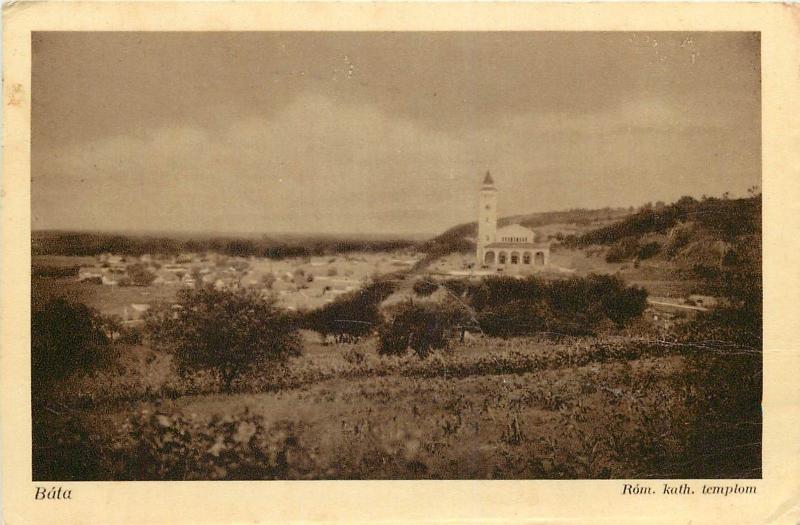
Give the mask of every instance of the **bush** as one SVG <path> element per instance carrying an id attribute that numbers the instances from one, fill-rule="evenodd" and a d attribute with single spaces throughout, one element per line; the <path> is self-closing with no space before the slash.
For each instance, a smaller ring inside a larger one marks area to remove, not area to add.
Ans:
<path id="1" fill-rule="evenodd" d="M 698 315 L 680 327 L 678 333 L 679 340 L 692 350 L 687 355 L 686 380 L 690 387 L 699 389 L 703 394 L 693 397 L 690 447 L 692 456 L 688 462 L 692 469 L 691 476 L 700 477 L 707 472 L 714 472 L 716 476 L 730 478 L 759 477 L 761 470 L 762 393 L 763 385 L 762 372 L 763 316 L 760 242 L 745 239 L 734 246 L 736 263 L 733 268 L 716 269 L 696 266 L 693 273 L 703 281 L 703 286 L 721 296 L 723 300 L 720 307 Z"/>
<path id="2" fill-rule="evenodd" d="M 427 297 L 433 294 L 439 288 L 439 284 L 424 278 L 416 281 L 413 286 L 413 290 L 415 294 L 421 297 Z"/>
<path id="3" fill-rule="evenodd" d="M 357 291 L 337 297 L 334 301 L 308 313 L 303 323 L 306 327 L 319 333 L 324 340 L 329 335 L 333 335 L 338 342 L 357 342 L 360 338 L 371 334 L 381 323 L 383 318 L 380 309 L 380 303 L 384 300 L 394 291 L 395 287 L 392 282 L 379 280 Z"/>
<path id="4" fill-rule="evenodd" d="M 414 350 L 419 357 L 424 358 L 433 350 L 447 347 L 449 336 L 456 323 L 453 312 L 441 305 L 429 303 L 419 304 L 406 303 L 401 306 L 392 319 L 381 328 L 378 350 L 380 354 L 389 355 L 402 355 L 410 348 Z"/>
<path id="5" fill-rule="evenodd" d="M 130 284 L 134 286 L 148 286 L 155 280 L 156 276 L 153 272 L 149 271 L 143 264 L 137 263 L 127 267 L 127 275 L 130 280 Z"/>
<path id="6" fill-rule="evenodd" d="M 623 281 L 617 277 L 604 275 L 591 275 L 585 278 L 579 278 L 545 281 L 533 276 L 523 279 L 507 277 L 492 277 L 477 286 L 471 284 L 466 290 L 467 302 L 476 313 L 482 329 L 486 334 L 507 337 L 523 335 L 546 331 L 569 335 L 590 335 L 604 320 L 610 320 L 619 328 L 642 314 L 646 306 L 646 290 L 635 287 L 626 287 Z"/>
<path id="7" fill-rule="evenodd" d="M 638 259 L 643 260 L 648 259 L 656 255 L 661 252 L 661 247 L 660 243 L 653 241 L 640 246 L 637 255 Z"/>
<path id="8" fill-rule="evenodd" d="M 122 458 L 122 472 L 114 479 L 133 480 L 209 480 L 232 479 L 243 480 L 304 478 L 312 464 L 299 439 L 295 424 L 287 421 L 278 422 L 268 427 L 262 417 L 245 412 L 221 417 L 215 416 L 206 422 L 177 413 L 171 414 L 145 412 L 132 418 L 130 425 L 134 451 L 121 447 L 117 452 Z"/>
<path id="9" fill-rule="evenodd" d="M 617 263 L 629 260 L 635 257 L 639 253 L 640 247 L 636 238 L 634 237 L 626 237 L 614 243 L 609 249 L 605 258 L 606 262 L 613 263 Z"/>
<path id="10" fill-rule="evenodd" d="M 62 298 L 58 298 L 47 303 L 40 309 L 32 313 L 31 333 L 32 337 L 31 352 L 31 365 L 32 385 L 36 390 L 57 381 L 63 379 L 77 371 L 89 369 L 99 364 L 102 350 L 109 345 L 109 339 L 105 332 L 106 322 L 96 311 L 81 303 L 71 303 Z"/>
<path id="11" fill-rule="evenodd" d="M 295 321 L 276 306 L 274 299 L 265 299 L 255 291 L 249 290 L 232 291 L 208 289 L 194 290 L 180 290 L 176 306 L 163 305 L 149 310 L 146 316 L 145 324 L 150 339 L 155 346 L 173 352 L 182 372 L 203 369 L 216 370 L 223 379 L 226 390 L 230 390 L 233 380 L 253 365 L 284 361 L 288 358 L 300 354 L 301 344 Z"/>
<path id="12" fill-rule="evenodd" d="M 74 277 L 78 276 L 80 268 L 79 266 L 65 266 L 37 265 L 32 265 L 32 277 L 48 277 L 52 278 L 69 277 Z"/>

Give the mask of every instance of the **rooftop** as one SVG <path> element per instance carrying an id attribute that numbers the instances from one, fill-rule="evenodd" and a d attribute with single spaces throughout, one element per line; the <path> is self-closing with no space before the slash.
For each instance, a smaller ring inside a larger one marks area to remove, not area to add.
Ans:
<path id="1" fill-rule="evenodd" d="M 534 243 L 520 243 L 498 242 L 488 244 L 485 248 L 502 249 L 536 249 L 549 248 L 549 243 L 544 242 Z"/>

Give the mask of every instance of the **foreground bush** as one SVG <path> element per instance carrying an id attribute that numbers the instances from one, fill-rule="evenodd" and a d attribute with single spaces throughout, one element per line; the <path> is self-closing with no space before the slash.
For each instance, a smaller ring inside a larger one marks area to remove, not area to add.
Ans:
<path id="1" fill-rule="evenodd" d="M 145 324 L 150 341 L 155 346 L 173 353 L 182 372 L 209 369 L 221 374 L 226 390 L 230 390 L 233 380 L 248 369 L 258 364 L 266 366 L 300 354 L 301 344 L 295 321 L 278 308 L 273 299 L 265 299 L 256 292 L 251 290 L 231 291 L 208 289 L 180 291 L 177 305 L 161 305 L 148 311 Z"/>
<path id="2" fill-rule="evenodd" d="M 402 305 L 392 319 L 381 328 L 379 341 L 378 352 L 385 355 L 397 355 L 405 353 L 408 349 L 412 349 L 419 357 L 426 357 L 432 350 L 446 348 L 450 334 L 455 324 L 455 318 L 453 312 L 441 305 L 428 303 L 418 304 L 407 303 Z"/>
<path id="3" fill-rule="evenodd" d="M 296 434 L 295 425 L 290 422 L 278 422 L 270 426 L 266 425 L 262 417 L 245 412 L 212 417 L 209 422 L 179 413 L 144 412 L 132 417 L 129 424 L 133 446 L 131 451 L 126 443 L 119 443 L 116 454 L 124 460 L 117 479 L 134 480 L 209 480 L 232 479 L 246 480 L 267 479 L 302 479 L 309 466 L 309 460 Z"/>
<path id="4" fill-rule="evenodd" d="M 51 383 L 65 378 L 77 371 L 93 369 L 102 359 L 102 350 L 108 346 L 109 340 L 105 330 L 107 321 L 94 310 L 82 304 L 69 302 L 62 298 L 58 298 L 47 303 L 42 308 L 32 312 L 31 337 L 31 363 L 32 385 L 34 389 L 44 388 Z"/>

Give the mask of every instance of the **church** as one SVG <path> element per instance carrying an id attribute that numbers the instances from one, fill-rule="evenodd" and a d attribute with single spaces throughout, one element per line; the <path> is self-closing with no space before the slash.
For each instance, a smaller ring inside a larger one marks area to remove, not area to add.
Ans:
<path id="1" fill-rule="evenodd" d="M 518 224 L 513 224 L 499 228 L 497 226 L 497 214 L 498 192 L 491 175 L 487 170 L 480 189 L 477 248 L 477 267 L 494 271 L 513 274 L 530 273 L 544 269 L 549 265 L 550 253 L 549 242 L 536 242 L 535 231 Z"/>

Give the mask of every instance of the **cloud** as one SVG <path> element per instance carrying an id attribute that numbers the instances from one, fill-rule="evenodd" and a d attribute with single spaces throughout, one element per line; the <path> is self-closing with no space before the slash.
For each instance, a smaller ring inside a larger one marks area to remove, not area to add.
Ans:
<path id="1" fill-rule="evenodd" d="M 583 206 L 623 205 L 676 197 L 690 187 L 712 194 L 758 183 L 757 141 L 721 122 L 702 121 L 671 101 L 636 99 L 615 107 L 581 114 L 533 112 L 500 119 L 491 126 L 450 133 L 389 113 L 375 105 L 339 103 L 325 96 L 306 92 L 274 114 L 241 118 L 231 124 L 209 128 L 189 125 L 156 128 L 145 134 L 112 136 L 37 152 L 34 159 L 34 227 L 113 229 L 241 231 L 376 232 L 410 233 L 439 231 L 474 216 L 476 183 L 484 169 L 492 169 L 503 190 L 502 211 L 511 214 Z"/>

